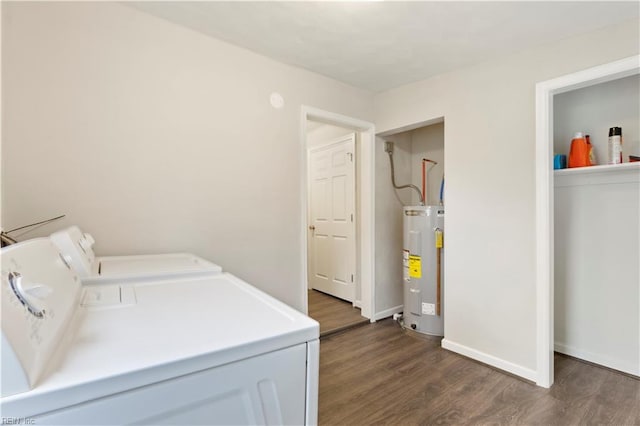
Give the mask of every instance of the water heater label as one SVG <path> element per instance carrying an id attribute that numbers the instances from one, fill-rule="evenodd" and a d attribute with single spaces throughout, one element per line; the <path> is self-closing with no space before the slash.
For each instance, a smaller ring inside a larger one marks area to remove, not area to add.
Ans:
<path id="1" fill-rule="evenodd" d="M 409 270 L 409 254 L 410 254 L 409 250 L 404 249 L 406 250 L 403 250 L 403 277 L 405 281 L 410 281 Z"/>
<path id="2" fill-rule="evenodd" d="M 427 303 L 422 303 L 422 314 L 425 315 L 434 315 L 436 314 L 435 309 L 435 304 Z"/>
<path id="3" fill-rule="evenodd" d="M 443 234 L 441 230 L 439 229 L 438 228 L 435 232 L 435 244 L 436 248 L 442 248 L 443 246 Z"/>
<path id="4" fill-rule="evenodd" d="M 421 278 L 421 257 L 416 255 L 410 255 L 409 258 L 409 274 L 411 278 Z"/>

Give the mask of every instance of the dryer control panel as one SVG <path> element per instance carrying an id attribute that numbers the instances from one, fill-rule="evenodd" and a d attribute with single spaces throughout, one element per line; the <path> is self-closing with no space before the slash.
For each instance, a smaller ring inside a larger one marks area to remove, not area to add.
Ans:
<path id="1" fill-rule="evenodd" d="M 27 391 L 32 388 L 42 373 L 51 357 L 77 308 L 81 288 L 80 280 L 50 240 L 46 238 L 30 240 L 3 248 L 1 263 L 2 345 L 2 374 L 1 381 L 2 397 Z"/>
<path id="2" fill-rule="evenodd" d="M 73 226 L 64 230 L 53 233 L 50 237 L 53 242 L 62 254 L 64 261 L 72 267 L 81 278 L 92 276 L 94 273 L 95 254 L 92 248 L 95 242 L 94 238 L 90 234 L 82 232 L 77 226 Z"/>

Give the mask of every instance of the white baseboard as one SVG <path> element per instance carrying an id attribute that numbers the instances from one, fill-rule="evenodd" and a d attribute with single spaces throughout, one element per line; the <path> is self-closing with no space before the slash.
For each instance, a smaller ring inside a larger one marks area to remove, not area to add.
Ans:
<path id="1" fill-rule="evenodd" d="M 637 376 L 640 376 L 640 363 L 634 363 L 618 359 L 605 355 L 584 350 L 558 342 L 555 342 L 554 347 L 556 352 L 557 352 L 581 359 L 613 369 Z"/>
<path id="2" fill-rule="evenodd" d="M 481 362 L 531 381 L 536 382 L 538 378 L 538 375 L 536 371 L 510 362 L 486 353 L 477 350 L 451 341 L 444 338 L 441 343 L 441 346 L 445 349 L 452 351 Z"/>
<path id="3" fill-rule="evenodd" d="M 398 313 L 403 311 L 403 305 L 399 305 L 376 313 L 375 313 L 372 319 L 372 323 L 373 322 L 389 317 L 393 316 L 393 314 Z"/>
<path id="4" fill-rule="evenodd" d="M 362 307 L 362 301 L 360 300 L 356 300 L 353 302 L 353 306 L 356 308 L 357 308 L 361 309 Z"/>

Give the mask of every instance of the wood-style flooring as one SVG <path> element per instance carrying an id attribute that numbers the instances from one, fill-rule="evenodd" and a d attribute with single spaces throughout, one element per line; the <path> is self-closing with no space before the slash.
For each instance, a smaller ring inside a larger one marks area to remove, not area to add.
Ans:
<path id="1" fill-rule="evenodd" d="M 354 308 L 351 303 L 342 300 L 316 290 L 308 290 L 308 308 L 309 316 L 320 323 L 320 335 L 323 337 L 329 334 L 341 331 L 360 324 L 369 323 L 369 320 L 361 316 L 361 309 Z"/>
<path id="2" fill-rule="evenodd" d="M 396 323 L 389 319 L 327 336 L 320 341 L 319 425 L 419 425 L 640 425 L 640 381 L 626 375 L 560 355 L 555 356 L 555 383 L 550 390 L 542 388 L 441 348 L 438 340 L 424 338 L 400 329 Z"/>

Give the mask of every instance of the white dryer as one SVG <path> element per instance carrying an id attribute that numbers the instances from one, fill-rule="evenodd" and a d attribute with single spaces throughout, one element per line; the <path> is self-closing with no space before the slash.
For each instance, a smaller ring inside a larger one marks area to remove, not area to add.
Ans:
<path id="1" fill-rule="evenodd" d="M 222 268 L 218 265 L 189 253 L 177 253 L 150 255 L 122 256 L 108 256 L 96 257 L 92 247 L 95 241 L 91 235 L 83 232 L 75 225 L 64 230 L 53 233 L 50 238 L 62 253 L 64 261 L 74 269 L 85 284 L 111 283 L 120 282 L 124 280 L 140 280 L 170 277 L 179 277 L 203 275 L 222 272 Z"/>
<path id="2" fill-rule="evenodd" d="M 31 240 L 4 248 L 2 252 L 2 362 L 0 411 L 7 422 L 52 424 L 315 424 L 317 419 L 319 348 L 319 328 L 317 322 L 229 274 L 84 287 L 50 239 Z"/>

